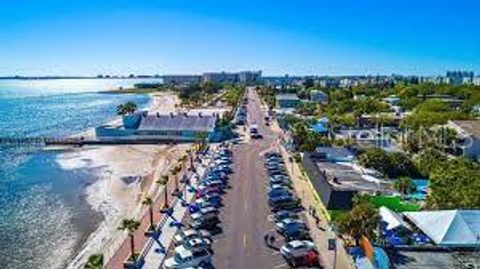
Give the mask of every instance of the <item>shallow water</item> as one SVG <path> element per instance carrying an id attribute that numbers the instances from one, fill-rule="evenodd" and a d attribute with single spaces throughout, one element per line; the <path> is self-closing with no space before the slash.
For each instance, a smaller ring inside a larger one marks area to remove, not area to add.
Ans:
<path id="1" fill-rule="evenodd" d="M 62 268 L 74 252 L 101 220 L 99 214 L 91 210 L 84 198 L 84 189 L 96 179 L 95 171 L 86 169 L 62 170 L 57 161 L 60 151 L 46 151 L 36 148 L 0 146 L 0 268 Z M 128 87 L 139 80 L 52 80 L 30 81 L 0 80 L 0 137 L 51 136 L 59 137 L 72 135 L 109 121 L 116 117 L 116 105 L 128 101 L 134 101 L 141 107 L 147 106 L 150 101 L 150 97 L 141 95 L 120 95 L 97 93 L 98 91 L 120 87 Z"/>

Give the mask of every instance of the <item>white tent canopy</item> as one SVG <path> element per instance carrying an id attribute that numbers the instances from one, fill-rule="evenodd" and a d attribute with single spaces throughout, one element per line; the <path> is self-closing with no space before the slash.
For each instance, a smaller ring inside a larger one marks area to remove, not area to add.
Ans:
<path id="1" fill-rule="evenodd" d="M 387 223 L 387 230 L 391 230 L 400 227 L 411 229 L 410 225 L 409 225 L 403 220 L 401 216 L 384 206 L 383 206 L 379 208 L 379 214 L 382 220 Z"/>
<path id="2" fill-rule="evenodd" d="M 403 214 L 438 245 L 457 247 L 472 247 L 480 245 L 480 210 L 443 210 L 439 211 L 406 212 Z"/>

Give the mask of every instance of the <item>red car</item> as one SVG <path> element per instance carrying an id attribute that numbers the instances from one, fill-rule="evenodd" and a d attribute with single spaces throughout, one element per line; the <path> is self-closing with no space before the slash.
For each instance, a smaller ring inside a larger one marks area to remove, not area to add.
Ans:
<path id="1" fill-rule="evenodd" d="M 303 267 L 301 266 L 307 267 L 322 268 L 321 263 L 320 265 L 319 254 L 314 250 L 310 250 L 306 255 L 298 257 L 293 257 L 289 259 L 287 259 L 287 262 L 293 267 Z"/>

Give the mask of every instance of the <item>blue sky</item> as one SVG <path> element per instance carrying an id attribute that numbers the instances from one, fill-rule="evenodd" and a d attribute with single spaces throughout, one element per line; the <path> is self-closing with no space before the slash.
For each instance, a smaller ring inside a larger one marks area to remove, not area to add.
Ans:
<path id="1" fill-rule="evenodd" d="M 280 0 L 259 1 L 247 0 L 162 0 L 156 1 L 88 0 L 1 0 L 0 15 L 0 75 L 57 75 L 134 74 L 199 73 L 205 71 L 260 69 L 267 75 L 300 74 L 389 74 L 393 73 L 412 74 L 441 74 L 450 69 L 466 69 L 480 72 L 480 21 L 477 14 L 480 7 L 480 2 L 473 0 L 461 1 L 407 0 L 397 1 L 375 0 L 288 1 Z"/>

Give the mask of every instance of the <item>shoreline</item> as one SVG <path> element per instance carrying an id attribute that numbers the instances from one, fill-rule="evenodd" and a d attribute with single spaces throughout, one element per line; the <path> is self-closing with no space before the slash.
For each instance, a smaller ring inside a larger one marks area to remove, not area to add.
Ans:
<path id="1" fill-rule="evenodd" d="M 84 168 L 97 171 L 91 175 L 97 179 L 84 189 L 85 201 L 92 210 L 99 213 L 103 218 L 95 229 L 85 238 L 79 242 L 79 246 L 66 262 L 68 268 L 81 268 L 91 254 L 101 252 L 108 259 L 108 252 L 114 250 L 118 241 L 123 241 L 122 232 L 117 229 L 122 218 L 138 216 L 142 211 L 141 198 L 147 193 L 155 196 L 162 189 L 153 180 L 164 171 L 168 171 L 171 161 L 180 157 L 189 146 L 189 144 L 180 144 L 176 145 L 121 145 L 85 147 L 64 152 L 58 156 L 57 161 L 66 171 L 78 168 Z M 170 92 L 161 92 L 148 95 L 153 98 L 147 108 L 150 113 L 168 113 L 176 111 L 179 103 L 178 97 Z M 95 135 L 91 130 L 87 130 L 78 135 Z M 119 123 L 119 116 L 106 124 Z"/>

